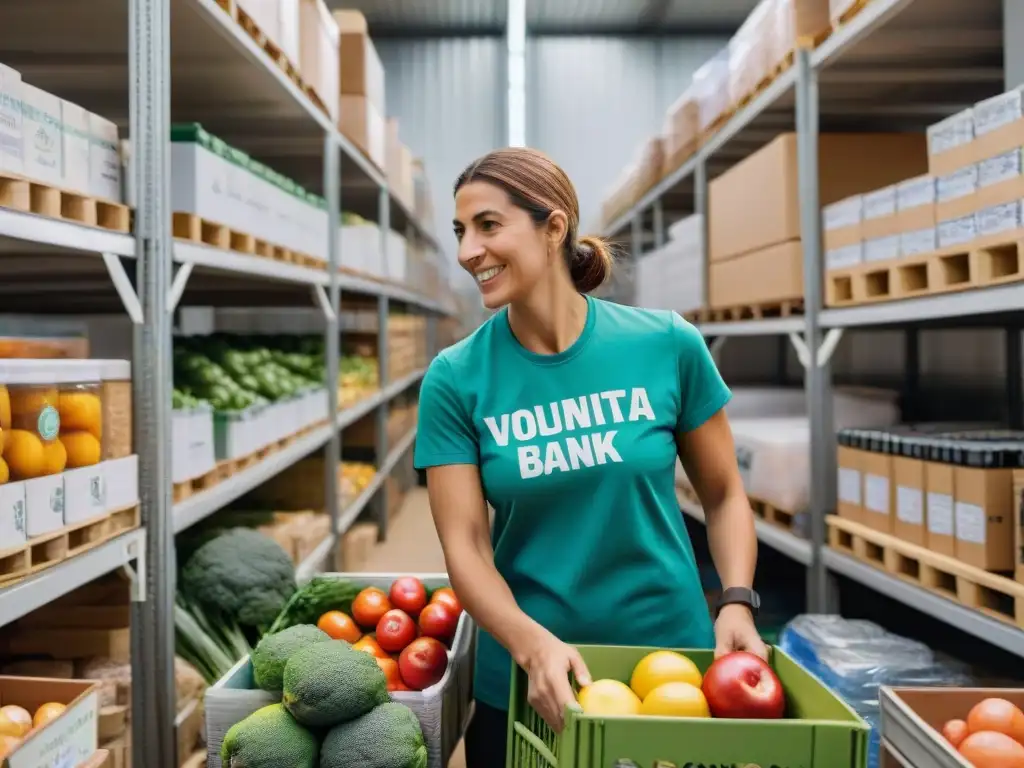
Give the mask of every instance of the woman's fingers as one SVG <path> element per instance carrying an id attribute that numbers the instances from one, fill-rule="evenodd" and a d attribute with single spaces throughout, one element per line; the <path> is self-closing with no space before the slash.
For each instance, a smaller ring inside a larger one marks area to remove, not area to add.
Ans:
<path id="1" fill-rule="evenodd" d="M 570 653 L 569 657 L 570 667 L 577 682 L 580 686 L 589 686 L 592 682 L 588 669 L 582 657 L 576 648 L 570 648 Z"/>

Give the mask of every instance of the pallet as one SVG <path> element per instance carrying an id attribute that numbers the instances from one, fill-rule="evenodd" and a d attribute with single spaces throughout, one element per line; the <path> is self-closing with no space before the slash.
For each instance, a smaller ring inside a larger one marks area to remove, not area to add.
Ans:
<path id="1" fill-rule="evenodd" d="M 804 306 L 802 298 L 795 300 L 744 305 L 707 310 L 710 320 L 714 322 L 732 322 L 745 320 L 787 317 L 802 315 Z"/>
<path id="2" fill-rule="evenodd" d="M 1009 240 L 996 237 L 983 240 L 964 247 L 947 249 L 928 254 L 865 264 L 846 269 L 829 271 L 826 277 L 826 304 L 831 307 L 859 305 L 982 288 L 1008 283 L 1024 281 L 1024 238 Z"/>
<path id="3" fill-rule="evenodd" d="M 702 309 L 692 310 L 682 313 L 684 319 L 693 324 L 697 324 L 709 322 L 711 321 L 712 314 L 710 309 L 706 308 L 700 308 Z"/>
<path id="4" fill-rule="evenodd" d="M 795 517 L 795 513 L 783 510 L 765 501 L 752 497 L 748 497 L 752 511 L 756 517 L 776 527 L 782 528 L 787 531 L 791 531 Z"/>
<path id="5" fill-rule="evenodd" d="M 8 550 L 0 555 L 0 585 L 6 587 L 28 576 L 56 565 L 70 558 L 83 553 L 121 534 L 140 526 L 140 510 L 137 506 L 113 512 L 79 523 L 67 526 L 57 531 L 30 539 L 19 548 Z"/>
<path id="6" fill-rule="evenodd" d="M 250 235 L 193 214 L 175 211 L 172 215 L 173 234 L 175 238 L 203 244 L 243 254 L 256 256 L 312 268 L 326 269 L 326 262 L 293 250 L 278 246 Z"/>
<path id="7" fill-rule="evenodd" d="M 49 184 L 24 177 L 5 173 L 0 175 L 0 207 L 80 224 L 116 232 L 127 233 L 131 231 L 131 213 L 129 207 L 125 205 L 66 190 Z"/>
<path id="8" fill-rule="evenodd" d="M 855 0 L 837 17 L 832 18 L 832 26 L 833 30 L 837 30 L 842 26 L 850 22 L 865 7 L 869 4 L 870 0 Z"/>
<path id="9" fill-rule="evenodd" d="M 860 524 L 835 516 L 827 516 L 829 547 L 884 571 L 902 580 L 996 619 L 1024 629 L 1024 586 L 1011 579 L 979 569 L 948 556 L 939 554 Z"/>

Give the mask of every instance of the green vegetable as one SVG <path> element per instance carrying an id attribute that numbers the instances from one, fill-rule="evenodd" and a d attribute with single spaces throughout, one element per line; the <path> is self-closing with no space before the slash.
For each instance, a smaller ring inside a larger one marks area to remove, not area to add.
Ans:
<path id="1" fill-rule="evenodd" d="M 340 579 L 335 576 L 324 576 L 320 575 L 309 580 L 292 595 L 284 609 L 270 628 L 269 632 L 278 632 L 283 629 L 299 624 L 315 624 L 319 618 L 329 611 L 340 611 L 344 613 L 352 613 L 352 602 L 363 588 L 345 579 Z"/>
<path id="2" fill-rule="evenodd" d="M 336 726 L 328 732 L 321 749 L 320 768 L 427 768 L 428 755 L 419 722 L 411 710 L 402 703 L 388 702 L 377 707 L 367 714 L 353 721 Z"/>
<path id="3" fill-rule="evenodd" d="M 384 673 L 373 655 L 352 649 L 348 643 L 337 639 L 306 646 L 297 652 L 286 662 L 283 678 L 283 704 L 300 723 L 309 727 L 329 727 L 361 717 L 377 706 L 389 700 Z"/>
<path id="4" fill-rule="evenodd" d="M 282 690 L 284 667 L 290 657 L 303 648 L 316 643 L 331 640 L 329 635 L 311 624 L 295 625 L 277 634 L 263 636 L 251 657 L 255 682 L 258 687 L 269 692 L 278 692 Z"/>
<path id="5" fill-rule="evenodd" d="M 319 743 L 315 736 L 296 722 L 281 704 L 274 704 L 262 708 L 231 727 L 225 736 L 221 750 L 221 760 L 223 768 L 317 768 Z"/>

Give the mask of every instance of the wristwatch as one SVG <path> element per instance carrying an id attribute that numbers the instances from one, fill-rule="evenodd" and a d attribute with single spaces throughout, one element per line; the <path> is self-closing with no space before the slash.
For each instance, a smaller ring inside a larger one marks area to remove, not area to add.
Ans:
<path id="1" fill-rule="evenodd" d="M 755 590 L 743 587 L 729 587 L 722 592 L 718 600 L 715 613 L 716 618 L 724 606 L 732 604 L 739 604 L 747 606 L 755 618 L 757 617 L 760 605 L 760 599 L 759 595 Z"/>

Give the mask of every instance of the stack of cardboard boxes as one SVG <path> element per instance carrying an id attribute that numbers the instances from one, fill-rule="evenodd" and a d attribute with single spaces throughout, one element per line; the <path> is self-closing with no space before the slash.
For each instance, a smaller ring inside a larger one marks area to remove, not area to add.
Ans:
<path id="1" fill-rule="evenodd" d="M 359 11 L 341 10 L 334 13 L 334 19 L 340 31 L 340 112 L 339 129 L 378 167 L 384 170 L 386 163 L 386 141 L 385 118 L 386 113 L 384 68 L 369 35 L 366 19 Z"/>

